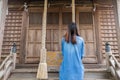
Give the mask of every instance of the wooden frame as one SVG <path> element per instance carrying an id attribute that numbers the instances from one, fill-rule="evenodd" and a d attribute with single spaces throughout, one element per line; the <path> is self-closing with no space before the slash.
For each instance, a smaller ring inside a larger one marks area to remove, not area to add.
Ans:
<path id="1" fill-rule="evenodd" d="M 22 43 L 21 48 L 20 54 L 21 52 L 20 57 L 20 62 L 21 64 L 25 63 L 25 59 L 26 47 L 25 45 L 27 41 L 26 40 L 26 39 L 27 34 L 26 36 L 27 32 L 26 34 L 27 30 L 28 25 L 27 27 L 28 23 L 27 25 L 28 17 L 28 16 L 27 12 L 23 11 L 22 16 L 23 14 L 22 18 L 22 22 L 21 35 L 21 45 Z"/>
<path id="2" fill-rule="evenodd" d="M 115 19 L 117 31 L 118 46 L 119 54 L 120 57 L 120 34 L 119 31 L 120 33 L 120 29 L 119 18 L 116 16 L 118 16 L 118 12 L 117 7 L 118 9 L 117 4 L 117 0 L 113 0 L 114 7 L 115 15 Z"/>
<path id="3" fill-rule="evenodd" d="M 25 50 L 26 48 L 25 52 L 26 54 L 23 55 L 25 55 L 24 59 L 25 57 L 24 62 L 25 64 L 26 62 L 26 57 L 27 52 L 28 44 L 27 45 L 28 41 L 28 35 L 29 23 L 29 17 L 27 17 L 27 21 L 26 32 L 26 39 L 25 37 L 26 41 L 26 43 Z"/>
<path id="4" fill-rule="evenodd" d="M 97 9 L 95 13 L 94 11 L 94 19 L 96 24 L 94 24 L 95 26 L 95 32 L 99 34 L 96 34 L 96 51 L 98 59 L 98 63 L 101 64 L 102 62 L 102 56 L 101 52 L 100 48 L 101 50 L 100 45 L 101 45 L 100 40 L 100 35 L 99 37 L 100 33 L 100 30 L 98 22 L 98 17 L 99 17 Z"/>
<path id="5" fill-rule="evenodd" d="M 59 12 L 60 10 L 59 17 L 59 41 L 60 51 L 61 49 L 61 37 L 62 37 L 61 33 L 62 21 L 62 11 L 60 7 Z"/>
<path id="6" fill-rule="evenodd" d="M 105 10 L 109 12 L 109 14 L 104 13 L 103 15 L 107 15 L 111 17 L 112 18 L 104 18 L 107 20 L 107 21 L 105 25 L 102 24 L 102 26 L 108 26 L 113 27 L 113 28 L 104 29 L 100 30 L 101 22 L 100 24 L 99 17 L 100 16 L 98 13 L 98 21 L 97 21 L 99 25 L 98 24 L 99 28 L 99 37 L 101 40 L 99 40 L 100 54 L 102 56 L 100 56 L 102 60 L 99 62 L 103 64 L 105 63 L 105 59 L 103 63 L 103 60 L 105 58 L 105 54 L 101 54 L 104 53 L 103 50 L 103 42 L 105 42 L 106 40 L 102 40 L 102 39 L 101 35 L 102 36 L 103 32 L 100 31 L 105 30 L 112 30 L 112 29 L 116 32 L 113 33 L 112 31 L 110 34 L 114 35 L 113 34 L 117 35 L 115 36 L 113 36 L 109 37 L 111 36 L 106 37 L 102 37 L 104 38 L 109 38 L 107 39 L 112 38 L 112 39 L 116 38 L 116 40 L 107 40 L 109 42 L 111 42 L 112 46 L 112 50 L 114 50 L 113 53 L 117 58 L 119 56 L 115 54 L 119 54 L 119 38 L 118 34 L 119 36 L 118 31 L 119 31 L 117 25 L 118 27 L 117 18 L 115 17 L 117 17 L 116 13 L 117 15 L 116 10 L 114 6 L 102 6 L 104 7 L 98 6 L 97 9 L 98 12 L 101 11 L 101 13 L 105 11 Z M 115 23 L 110 25 L 108 23 Z M 114 19 L 113 20 L 112 22 L 110 19 Z M 110 32 L 106 33 L 108 32 L 104 33 L 105 34 L 107 34 Z M 108 21 L 108 19 L 110 20 Z M 117 43 L 114 43 L 115 42 Z M 113 47 L 114 46 L 116 47 Z M 119 58 L 118 59 L 119 61 Z"/>
<path id="7" fill-rule="evenodd" d="M 92 7 L 77 7 L 76 10 L 76 14 L 77 12 L 76 17 L 76 21 L 78 26 L 80 26 L 79 19 L 79 13 L 82 12 L 92 12 L 93 16 L 92 15 L 93 19 L 93 22 L 92 27 L 93 25 L 93 30 L 94 34 L 93 32 L 94 35 L 93 35 L 95 43 L 94 41 L 94 47 L 97 60 L 96 63 L 98 63 L 99 59 L 97 54 L 97 50 L 96 52 L 98 46 L 97 45 L 98 41 L 97 43 L 96 37 L 97 39 L 95 32 L 96 34 L 96 27 L 97 29 L 95 22 L 96 24 L 95 20 L 96 16 L 93 11 Z M 78 31 L 81 32 L 79 30 L 81 29 L 78 27 Z M 95 56 L 90 56 L 93 57 Z"/>

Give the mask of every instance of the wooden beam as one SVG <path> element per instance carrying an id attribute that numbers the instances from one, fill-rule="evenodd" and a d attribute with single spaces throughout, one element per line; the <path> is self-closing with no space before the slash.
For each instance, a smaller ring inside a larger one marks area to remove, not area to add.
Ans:
<path id="1" fill-rule="evenodd" d="M 118 40 L 118 45 L 119 55 L 120 57 L 120 32 L 119 34 L 120 30 L 120 0 L 114 0 L 113 3 L 115 6 L 114 8 L 115 12 L 115 19 L 117 27 L 116 25 L 117 30 L 116 28 L 117 32 L 117 34 L 118 38 L 117 36 Z"/>
<path id="2" fill-rule="evenodd" d="M 37 78 L 40 79 L 48 79 L 47 67 L 46 58 L 46 50 L 45 46 L 46 38 L 46 30 L 47 16 L 47 4 L 48 0 L 44 0 L 44 9 L 43 16 L 42 29 L 42 46 L 40 58 L 40 61 L 37 74 Z"/>
<path id="3" fill-rule="evenodd" d="M 28 48 L 25 46 L 25 45 L 27 41 L 26 36 L 27 32 L 28 22 L 29 21 L 28 18 L 28 13 L 25 11 L 23 11 L 22 16 L 22 21 L 21 34 L 21 39 L 20 44 L 21 42 L 20 50 L 21 48 L 20 52 L 21 54 L 20 55 L 20 59 L 19 57 L 20 61 L 18 61 L 22 64 L 25 63 L 25 53 L 28 53 L 24 51 Z"/>
<path id="4" fill-rule="evenodd" d="M 59 41 L 60 51 L 61 49 L 61 42 L 62 34 L 61 36 L 62 31 L 61 33 L 62 29 L 61 31 L 62 27 L 62 8 L 60 8 L 59 11 Z"/>
<path id="5" fill-rule="evenodd" d="M 3 40 L 4 32 L 5 22 L 6 16 L 7 6 L 8 0 L 0 0 L 0 62 L 1 60 L 1 53 Z"/>
<path id="6" fill-rule="evenodd" d="M 72 22 L 75 22 L 75 0 L 72 0 Z"/>

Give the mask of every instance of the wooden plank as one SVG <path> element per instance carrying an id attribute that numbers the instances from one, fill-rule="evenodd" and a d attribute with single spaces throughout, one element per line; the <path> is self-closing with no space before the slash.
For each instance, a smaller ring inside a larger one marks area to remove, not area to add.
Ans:
<path id="1" fill-rule="evenodd" d="M 21 53 L 20 56 L 20 63 L 25 63 L 25 52 L 26 46 L 25 48 L 26 38 L 26 29 L 28 28 L 26 28 L 28 24 L 28 16 L 27 12 L 22 12 L 22 26 L 21 31 L 20 44 L 21 44 L 20 49 L 21 49 L 20 52 Z"/>
<path id="2" fill-rule="evenodd" d="M 61 49 L 61 40 L 63 36 L 64 35 L 60 35 L 62 34 L 61 30 L 62 32 L 62 9 L 60 7 L 59 12 L 59 41 L 60 51 Z"/>
<path id="3" fill-rule="evenodd" d="M 91 12 L 93 8 L 94 7 L 76 7 L 77 10 L 81 12 Z"/>
<path id="4" fill-rule="evenodd" d="M 76 7 L 76 22 L 79 35 L 80 33 L 79 29 L 80 31 L 79 27 L 80 29 L 79 25 L 80 27 L 79 20 L 79 11 Z"/>

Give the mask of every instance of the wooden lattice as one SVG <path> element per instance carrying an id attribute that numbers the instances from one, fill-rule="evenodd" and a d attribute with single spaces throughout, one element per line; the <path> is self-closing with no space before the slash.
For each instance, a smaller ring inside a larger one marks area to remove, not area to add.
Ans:
<path id="1" fill-rule="evenodd" d="M 13 11 L 9 11 L 8 16 L 7 14 L 5 25 L 4 36 L 2 48 L 2 56 L 1 54 L 2 58 L 1 56 L 2 60 L 8 56 L 6 55 L 9 55 L 11 47 L 13 44 L 14 43 L 16 43 L 17 47 L 17 63 L 19 61 L 20 47 L 21 43 L 20 45 L 21 37 L 21 33 L 22 19 L 22 12 L 16 11 L 17 12 Z"/>
<path id="2" fill-rule="evenodd" d="M 99 18 L 98 17 L 99 21 L 99 27 L 100 31 L 101 45 L 101 53 L 103 54 L 103 58 L 105 58 L 105 43 L 108 42 L 110 43 L 112 49 L 112 53 L 114 54 L 116 58 L 119 58 L 118 45 L 117 32 L 116 28 L 117 30 L 116 26 L 115 17 L 115 13 L 113 9 L 114 8 L 105 8 L 107 9 L 102 10 L 104 9 L 100 9 L 98 12 Z"/>

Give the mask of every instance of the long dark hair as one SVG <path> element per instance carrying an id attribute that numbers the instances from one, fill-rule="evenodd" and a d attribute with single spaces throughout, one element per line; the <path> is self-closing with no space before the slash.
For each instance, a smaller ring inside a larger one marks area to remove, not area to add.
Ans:
<path id="1" fill-rule="evenodd" d="M 65 36 L 65 41 L 69 43 L 70 42 L 72 42 L 72 44 L 76 44 L 76 36 L 79 36 L 77 28 L 76 23 L 70 23 L 72 24 L 68 25 L 68 31 L 65 35 L 64 38 Z"/>

